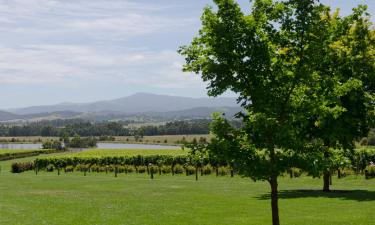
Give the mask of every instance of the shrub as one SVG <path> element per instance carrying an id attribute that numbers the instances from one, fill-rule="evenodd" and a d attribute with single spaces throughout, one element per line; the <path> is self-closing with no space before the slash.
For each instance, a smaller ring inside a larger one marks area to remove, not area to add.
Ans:
<path id="1" fill-rule="evenodd" d="M 137 169 L 138 169 L 138 173 L 145 173 L 147 171 L 147 167 L 145 166 L 138 166 Z"/>
<path id="2" fill-rule="evenodd" d="M 302 174 L 302 170 L 298 168 L 292 167 L 294 168 L 292 168 L 289 170 L 291 177 L 300 177 Z"/>
<path id="3" fill-rule="evenodd" d="M 16 162 L 11 165 L 11 172 L 14 173 L 20 173 L 26 171 L 35 169 L 34 168 L 34 163 L 30 162 Z"/>
<path id="4" fill-rule="evenodd" d="M 135 170 L 134 166 L 128 165 L 126 165 L 125 168 L 125 172 L 128 173 L 133 173 Z"/>
<path id="5" fill-rule="evenodd" d="M 99 166 L 98 166 L 95 164 L 94 164 L 90 166 L 90 170 L 93 172 L 99 172 Z"/>
<path id="6" fill-rule="evenodd" d="M 65 149 L 64 148 L 62 142 L 58 140 L 46 140 L 46 141 L 42 143 L 42 148 L 45 149 L 51 149 L 60 151 Z"/>
<path id="7" fill-rule="evenodd" d="M 158 168 L 159 170 L 158 166 L 149 166 L 149 171 L 154 173 L 154 174 L 158 173 Z"/>
<path id="8" fill-rule="evenodd" d="M 171 173 L 171 168 L 172 167 L 168 166 L 163 165 L 161 168 L 161 172 L 164 174 L 168 174 Z"/>
<path id="9" fill-rule="evenodd" d="M 212 166 L 208 164 L 208 165 L 203 166 L 202 168 L 203 174 L 208 175 L 212 173 L 213 169 L 213 167 Z"/>
<path id="10" fill-rule="evenodd" d="M 188 165 L 184 167 L 186 168 L 185 169 L 187 173 L 187 175 L 190 175 L 195 174 L 195 167 L 193 166 Z"/>
<path id="11" fill-rule="evenodd" d="M 370 164 L 372 165 L 367 166 L 365 171 L 365 175 L 366 179 L 375 178 L 375 166 L 374 164 Z"/>
<path id="12" fill-rule="evenodd" d="M 73 172 L 74 171 L 74 167 L 72 166 L 66 166 L 65 168 L 65 172 Z"/>
<path id="13" fill-rule="evenodd" d="M 362 146 L 367 146 L 368 145 L 368 141 L 367 137 L 363 137 L 365 138 L 362 138 L 359 144 Z"/>
<path id="14" fill-rule="evenodd" d="M 224 176 L 228 174 L 230 170 L 228 167 L 220 166 L 218 169 L 218 174 L 222 176 Z"/>
<path id="15" fill-rule="evenodd" d="M 53 172 L 54 170 L 54 165 L 53 164 L 49 164 L 48 166 L 47 164 L 46 171 L 49 172 Z"/>
<path id="16" fill-rule="evenodd" d="M 181 165 L 177 164 L 178 165 L 175 165 L 173 169 L 174 169 L 174 173 L 176 174 L 180 174 L 184 173 L 184 169 Z"/>

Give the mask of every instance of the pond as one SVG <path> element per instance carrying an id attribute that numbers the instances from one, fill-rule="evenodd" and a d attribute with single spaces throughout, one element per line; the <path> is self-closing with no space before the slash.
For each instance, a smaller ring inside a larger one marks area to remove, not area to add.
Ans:
<path id="1" fill-rule="evenodd" d="M 98 149 L 180 149 L 180 147 L 178 146 L 156 145 L 136 144 L 113 143 L 112 143 L 98 143 L 97 146 Z M 24 143 L 26 144 L 18 143 L 1 143 L 0 145 L 0 149 L 41 149 L 43 144 L 39 143 Z"/>

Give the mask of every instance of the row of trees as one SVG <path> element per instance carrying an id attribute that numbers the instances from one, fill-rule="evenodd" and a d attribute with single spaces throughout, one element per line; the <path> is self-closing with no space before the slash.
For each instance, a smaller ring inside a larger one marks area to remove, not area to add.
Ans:
<path id="1" fill-rule="evenodd" d="M 62 136 L 66 134 L 70 136 L 79 135 L 83 137 L 94 136 L 141 136 L 166 135 L 189 134 L 209 134 L 209 126 L 210 120 L 200 119 L 202 120 L 178 121 L 168 122 L 162 125 L 152 125 L 137 127 L 127 127 L 121 122 L 111 122 L 93 123 L 85 121 L 76 121 L 73 123 L 69 123 L 62 127 L 52 125 L 38 122 L 20 126 L 16 125 L 12 126 L 6 125 L 0 125 L 0 136 L 16 137 L 25 136 L 33 136 L 56 137 Z M 240 121 L 231 121 L 232 124 L 237 127 L 241 126 Z"/>
<path id="2" fill-rule="evenodd" d="M 360 6 L 354 9 L 351 15 L 341 17 L 338 10 L 332 13 L 331 9 L 315 0 L 287 0 L 283 1 L 261 0 L 253 0 L 250 14 L 245 14 L 234 0 L 214 0 L 217 7 L 206 7 L 201 18 L 202 27 L 190 45 L 181 47 L 179 51 L 185 57 L 186 63 L 183 70 L 199 74 L 208 85 L 208 95 L 217 96 L 229 90 L 237 94 L 238 100 L 243 106 L 243 113 L 238 113 L 244 125 L 241 129 L 234 128 L 221 115 L 215 115 L 212 125 L 212 133 L 216 136 L 207 147 L 208 154 L 232 162 L 242 175 L 250 177 L 255 180 L 264 180 L 269 182 L 271 190 L 272 225 L 279 225 L 278 194 L 278 177 L 290 168 L 302 165 L 311 171 L 323 171 L 324 191 L 329 191 L 329 182 L 332 158 L 338 155 L 350 154 L 354 148 L 354 142 L 367 135 L 370 127 L 374 125 L 375 105 L 375 33 L 365 6 Z"/>
<path id="3" fill-rule="evenodd" d="M 70 136 L 78 135 L 83 136 L 130 136 L 135 135 L 139 136 L 166 135 L 193 134 L 209 134 L 209 126 L 210 120 L 205 120 L 180 121 L 166 122 L 168 123 L 161 125 L 153 125 L 137 127 L 127 127 L 121 122 L 111 122 L 93 123 L 85 121 L 74 121 L 74 123 L 69 123 L 62 127 L 52 125 L 48 123 L 33 123 L 21 126 L 17 125 L 12 126 L 6 125 L 0 126 L 0 136 L 9 136 L 13 137 L 22 136 L 46 136 L 44 137 L 69 135 Z M 236 127 L 240 126 L 239 121 L 231 121 Z"/>
<path id="4" fill-rule="evenodd" d="M 71 137 L 64 135 L 66 136 L 61 137 L 60 140 L 47 140 L 42 143 L 43 150 L 44 149 L 51 149 L 59 151 L 65 150 L 67 148 L 89 148 L 96 147 L 97 145 L 98 139 L 94 137 L 83 137 L 83 138 L 78 135 L 75 135 L 75 136 L 71 138 Z"/>

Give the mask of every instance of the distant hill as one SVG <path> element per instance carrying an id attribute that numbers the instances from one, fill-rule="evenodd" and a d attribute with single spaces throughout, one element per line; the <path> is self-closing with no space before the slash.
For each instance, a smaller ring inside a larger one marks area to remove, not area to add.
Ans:
<path id="1" fill-rule="evenodd" d="M 45 120 L 66 119 L 81 119 L 93 121 L 116 120 L 153 121 L 165 121 L 179 119 L 209 118 L 212 113 L 217 111 L 225 113 L 229 117 L 233 117 L 233 115 L 241 110 L 234 98 L 194 98 L 173 96 L 144 93 L 139 93 L 131 96 L 118 99 L 105 101 L 100 101 L 89 103 L 64 103 L 55 105 L 35 106 L 11 110 L 11 112 L 0 111 L 0 121 L 25 122 Z"/>
<path id="2" fill-rule="evenodd" d="M 30 114 L 47 113 L 62 111 L 79 112 L 102 112 L 133 113 L 158 112 L 178 111 L 201 107 L 238 107 L 234 98 L 195 98 L 174 96 L 145 93 L 138 93 L 127 97 L 112 100 L 92 102 L 93 103 L 64 103 L 55 105 L 35 106 L 24 108 L 14 109 L 9 112 L 22 115 Z"/>
<path id="3" fill-rule="evenodd" d="M 4 111 L 0 111 L 0 120 L 12 120 L 17 119 L 21 116 L 8 112 Z"/>

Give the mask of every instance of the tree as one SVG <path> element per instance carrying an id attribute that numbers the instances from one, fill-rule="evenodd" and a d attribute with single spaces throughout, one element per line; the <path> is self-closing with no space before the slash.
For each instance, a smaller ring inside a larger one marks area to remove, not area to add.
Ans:
<path id="1" fill-rule="evenodd" d="M 316 165 L 320 166 L 323 173 L 323 191 L 329 191 L 331 171 L 337 169 L 337 164 L 338 156 L 345 154 L 349 156 L 354 154 L 355 141 L 367 135 L 373 123 L 375 104 L 374 106 L 375 74 L 374 66 L 375 64 L 375 32 L 372 30 L 369 15 L 366 11 L 367 6 L 360 6 L 354 9 L 351 15 L 344 17 L 340 17 L 338 9 L 332 16 L 328 13 L 322 15 L 320 24 L 325 27 L 325 31 L 321 37 L 324 41 L 320 44 L 321 57 L 320 62 L 310 66 L 316 71 L 322 74 L 319 88 L 321 89 L 316 92 L 317 96 L 324 101 L 321 101 L 320 112 L 315 119 L 310 121 L 312 130 L 310 131 L 310 135 L 321 144 L 321 150 L 318 161 L 314 160 L 310 160 L 310 162 L 314 161 Z M 345 161 L 341 158 L 341 164 Z"/>
<path id="2" fill-rule="evenodd" d="M 321 154 L 325 136 L 318 136 L 321 122 L 332 118 L 331 122 L 323 126 L 330 129 L 338 124 L 343 125 L 346 108 L 342 106 L 346 96 L 357 98 L 355 94 L 347 94 L 358 89 L 358 79 L 350 79 L 350 74 L 344 80 L 345 69 L 337 75 L 336 63 L 349 63 L 344 61 L 326 63 L 321 57 L 328 53 L 334 54 L 335 48 L 327 48 L 336 42 L 326 32 L 335 25 L 325 18 L 330 15 L 330 9 L 313 0 L 289 0 L 285 1 L 255 0 L 250 14 L 245 15 L 237 3 L 232 0 L 214 0 L 218 10 L 206 6 L 201 18 L 202 24 L 198 37 L 194 38 L 190 45 L 181 47 L 178 52 L 186 57 L 184 71 L 193 72 L 202 76 L 203 81 L 208 83 L 208 95 L 217 96 L 229 90 L 237 94 L 245 113 L 237 113 L 243 121 L 243 128 L 235 129 L 221 116 L 215 114 L 211 129 L 215 137 L 208 147 L 209 151 L 233 164 L 240 174 L 250 177 L 254 180 L 267 180 L 271 187 L 271 197 L 272 219 L 274 225 L 279 225 L 277 185 L 277 177 L 289 169 Z M 337 135 L 336 142 L 341 138 L 355 137 L 355 135 Z M 366 97 L 374 102 L 373 94 Z M 365 103 L 373 107 L 370 100 Z M 339 128 L 333 131 L 340 132 Z"/>

